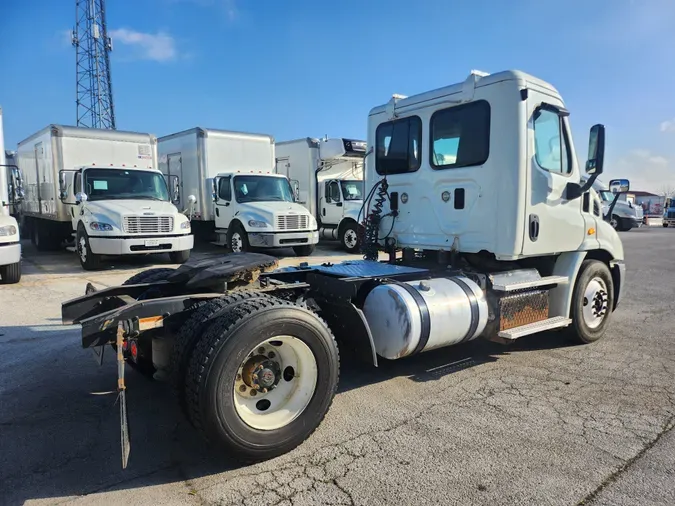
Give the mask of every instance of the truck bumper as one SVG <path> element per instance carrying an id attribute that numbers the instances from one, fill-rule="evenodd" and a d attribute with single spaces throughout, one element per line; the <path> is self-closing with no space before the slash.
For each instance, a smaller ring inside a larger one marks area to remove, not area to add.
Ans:
<path id="1" fill-rule="evenodd" d="M 664 218 L 663 221 L 664 226 L 673 227 L 675 227 L 675 219 L 669 218 Z"/>
<path id="2" fill-rule="evenodd" d="M 12 243 L 0 243 L 0 264 L 1 266 L 14 264 L 20 262 L 21 258 L 21 246 L 19 242 L 14 242 Z"/>
<path id="3" fill-rule="evenodd" d="M 177 236 L 165 236 L 140 238 L 102 237 L 90 237 L 89 242 L 92 253 L 100 255 L 127 255 L 192 250 L 195 238 L 190 234 Z"/>
<path id="4" fill-rule="evenodd" d="M 319 241 L 319 233 L 317 229 L 316 231 L 301 231 L 289 233 L 248 233 L 249 244 L 254 247 L 268 247 L 273 248 L 299 246 L 311 244 L 317 244 Z"/>

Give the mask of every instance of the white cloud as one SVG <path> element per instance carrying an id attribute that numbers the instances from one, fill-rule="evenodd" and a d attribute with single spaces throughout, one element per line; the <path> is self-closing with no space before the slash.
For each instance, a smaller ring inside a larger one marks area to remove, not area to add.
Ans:
<path id="1" fill-rule="evenodd" d="M 675 119 L 671 120 L 663 121 L 660 125 L 660 131 L 663 132 L 675 132 Z"/>
<path id="2" fill-rule="evenodd" d="M 675 188 L 675 160 L 652 152 L 645 149 L 635 149 L 622 156 L 614 163 L 606 164 L 608 174 L 603 175 L 604 178 L 626 178 L 630 180 L 632 189 L 652 192 L 658 194 L 664 186 Z"/>
<path id="3" fill-rule="evenodd" d="M 113 40 L 113 44 L 122 44 L 134 48 L 136 57 L 142 59 L 163 62 L 174 60 L 177 56 L 176 44 L 173 37 L 163 32 L 159 32 L 154 34 L 136 31 L 131 29 L 123 28 L 109 31 L 109 35 Z"/>

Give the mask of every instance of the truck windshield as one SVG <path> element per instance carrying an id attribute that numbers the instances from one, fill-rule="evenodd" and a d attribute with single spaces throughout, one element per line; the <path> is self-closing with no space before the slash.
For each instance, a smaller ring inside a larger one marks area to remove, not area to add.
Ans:
<path id="1" fill-rule="evenodd" d="M 347 181 L 341 181 L 342 191 L 345 200 L 363 200 L 363 181 L 353 180 L 349 180 Z"/>
<path id="2" fill-rule="evenodd" d="M 164 178 L 161 174 L 148 171 L 120 169 L 103 169 L 89 168 L 84 171 L 84 190 L 89 200 L 136 199 L 142 199 L 168 201 L 169 199 L 167 186 Z"/>
<path id="3" fill-rule="evenodd" d="M 265 176 L 235 176 L 233 184 L 236 201 L 240 203 L 250 202 L 273 201 L 280 201 L 293 202 L 293 192 L 290 183 L 286 178 Z"/>

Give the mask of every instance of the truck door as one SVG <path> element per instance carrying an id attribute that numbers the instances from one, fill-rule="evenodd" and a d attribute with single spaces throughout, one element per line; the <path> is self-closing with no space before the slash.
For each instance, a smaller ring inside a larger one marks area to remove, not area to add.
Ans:
<path id="1" fill-rule="evenodd" d="M 226 176 L 224 177 L 217 178 L 217 199 L 215 203 L 215 227 L 218 229 L 227 229 L 234 215 L 234 211 L 235 207 L 232 201 L 232 185 L 231 176 Z"/>
<path id="2" fill-rule="evenodd" d="M 322 210 L 321 213 L 321 220 L 322 224 L 331 225 L 338 225 L 342 219 L 343 213 L 343 204 L 341 196 L 341 191 L 339 181 L 335 180 L 325 181 L 325 197 L 321 203 Z"/>
<path id="3" fill-rule="evenodd" d="M 535 255 L 576 250 L 584 240 L 586 231 L 584 218 L 581 211 L 582 199 L 568 200 L 565 197 L 567 182 L 579 182 L 580 175 L 570 140 L 569 128 L 566 111 L 558 99 L 533 90 L 528 90 L 527 167 L 528 171 L 526 179 L 527 190 L 526 196 L 523 251 L 523 255 Z"/>
<path id="4" fill-rule="evenodd" d="M 167 182 L 170 195 L 172 191 L 171 180 L 173 176 L 177 177 L 179 182 L 179 190 L 178 199 L 174 200 L 172 194 L 171 198 L 173 204 L 180 208 L 183 197 L 183 190 L 184 186 L 182 168 L 182 157 L 181 153 L 169 154 L 167 158 L 168 175 Z"/>

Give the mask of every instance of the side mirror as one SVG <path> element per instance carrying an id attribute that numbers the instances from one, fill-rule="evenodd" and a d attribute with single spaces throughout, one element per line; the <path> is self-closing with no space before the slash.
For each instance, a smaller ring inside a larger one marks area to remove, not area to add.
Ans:
<path id="1" fill-rule="evenodd" d="M 86 193 L 83 192 L 78 192 L 75 196 L 77 206 L 78 205 L 87 201 L 88 199 L 88 197 Z"/>
<path id="2" fill-rule="evenodd" d="M 616 179 L 610 181 L 609 186 L 610 191 L 615 194 L 627 193 L 630 189 L 630 185 L 629 180 L 625 179 Z"/>
<path id="3" fill-rule="evenodd" d="M 299 202 L 300 191 L 299 186 L 299 182 L 296 180 L 292 180 L 294 181 L 291 181 L 293 192 L 293 197 L 295 202 Z"/>
<path id="4" fill-rule="evenodd" d="M 588 158 L 585 169 L 587 174 L 592 175 L 598 175 L 602 174 L 604 165 L 605 137 L 605 127 L 599 123 L 590 128 Z"/>
<path id="5" fill-rule="evenodd" d="M 176 203 L 180 203 L 180 182 L 178 176 L 172 175 L 169 176 L 169 180 L 171 191 L 171 198 L 172 202 Z"/>
<path id="6" fill-rule="evenodd" d="M 60 172 L 59 170 L 59 198 L 62 202 L 66 200 L 67 198 L 67 186 L 66 175 L 65 171 L 61 170 Z"/>

